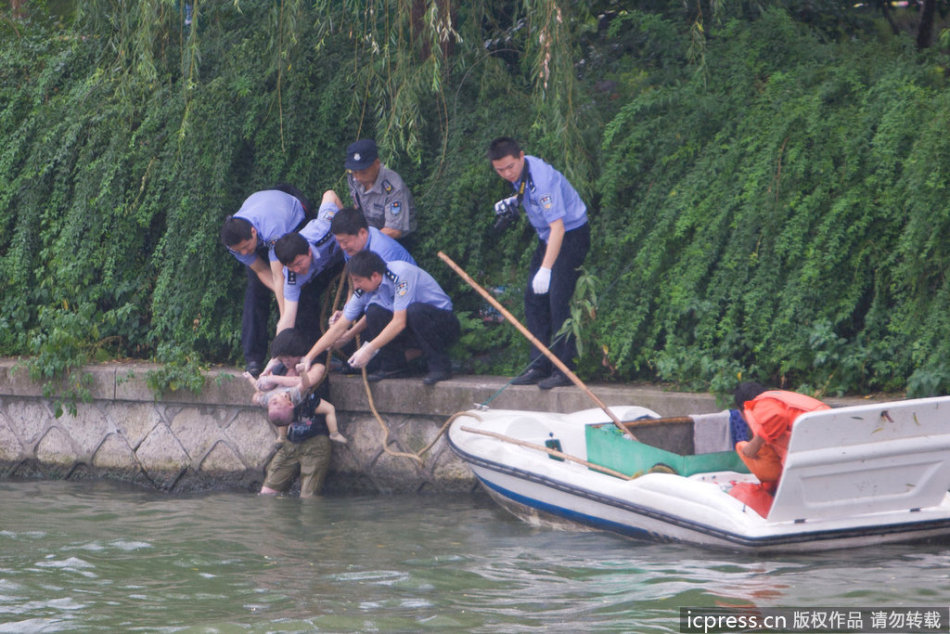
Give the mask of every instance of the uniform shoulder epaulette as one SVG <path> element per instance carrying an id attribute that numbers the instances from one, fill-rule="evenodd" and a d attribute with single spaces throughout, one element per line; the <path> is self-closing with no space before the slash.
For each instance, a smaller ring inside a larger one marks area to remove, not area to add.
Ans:
<path id="1" fill-rule="evenodd" d="M 389 269 L 387 267 L 386 272 L 386 277 L 395 284 L 398 280 L 398 276 Z"/>
<path id="2" fill-rule="evenodd" d="M 365 292 L 361 289 L 355 289 L 353 295 L 354 293 L 354 297 L 362 297 L 362 296 L 364 293 Z"/>

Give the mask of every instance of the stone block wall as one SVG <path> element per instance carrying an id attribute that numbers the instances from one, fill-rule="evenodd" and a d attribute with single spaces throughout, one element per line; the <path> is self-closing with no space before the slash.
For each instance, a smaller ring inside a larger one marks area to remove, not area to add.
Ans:
<path id="1" fill-rule="evenodd" d="M 53 403 L 42 395 L 42 386 L 31 381 L 24 363 L 0 359 L 0 479 L 37 477 L 55 479 L 115 478 L 166 491 L 179 492 L 227 488 L 257 492 L 274 452 L 275 431 L 266 420 L 264 409 L 249 404 L 251 389 L 234 368 L 210 371 L 201 395 L 183 391 L 156 397 L 145 384 L 146 373 L 156 366 L 142 363 L 110 363 L 86 367 L 92 378 L 92 402 L 78 404 L 77 413 L 55 417 Z M 371 399 L 360 376 L 331 375 L 330 391 L 347 445 L 336 444 L 327 481 L 327 492 L 398 493 L 468 491 L 477 487 L 468 466 L 454 456 L 440 430 L 452 415 L 483 403 L 493 408 L 570 412 L 597 406 L 590 396 L 575 386 L 542 391 L 535 386 L 507 386 L 505 377 L 460 377 L 432 386 L 423 386 L 420 377 L 387 380 L 370 386 L 373 403 L 380 413 L 381 423 L 372 412 Z M 605 405 L 640 404 L 668 417 L 721 410 L 711 394 L 670 392 L 652 387 L 620 385 L 590 387 Z M 415 453 L 438 438 L 421 463 L 385 452 L 382 445 L 387 434 L 390 451 Z"/>
<path id="2" fill-rule="evenodd" d="M 234 369 L 211 372 L 201 395 L 183 392 L 157 397 L 144 385 L 148 364 L 108 364 L 87 367 L 93 378 L 92 402 L 77 404 L 76 414 L 54 415 L 54 403 L 42 395 L 42 387 L 30 381 L 24 365 L 8 359 L 0 362 L 0 478 L 37 478 L 58 479 L 114 478 L 166 491 L 180 492 L 227 488 L 256 491 L 263 481 L 265 469 L 275 452 L 276 431 L 266 420 L 264 409 L 248 404 L 251 390 Z M 381 447 L 386 430 L 366 408 L 362 411 L 339 411 L 340 427 L 350 440 L 347 445 L 335 444 L 327 490 L 370 492 L 402 492 L 472 490 L 476 483 L 466 465 L 454 457 L 442 437 L 423 458 L 423 463 L 391 455 Z M 410 453 L 421 450 L 438 436 L 443 420 L 440 414 L 381 413 L 388 430 L 389 450 Z M 363 387 L 356 377 L 332 377 L 331 390 L 341 394 Z"/>

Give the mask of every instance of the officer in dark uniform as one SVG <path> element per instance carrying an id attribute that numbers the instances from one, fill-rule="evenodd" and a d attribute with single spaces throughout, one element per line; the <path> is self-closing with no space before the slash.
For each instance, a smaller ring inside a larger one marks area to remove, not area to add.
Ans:
<path id="1" fill-rule="evenodd" d="M 350 194 L 355 207 L 363 213 L 371 227 L 375 227 L 387 235 L 402 242 L 416 229 L 415 207 L 412 195 L 400 175 L 382 164 L 378 156 L 378 150 L 375 140 L 365 139 L 351 144 L 347 149 L 345 163 Z"/>

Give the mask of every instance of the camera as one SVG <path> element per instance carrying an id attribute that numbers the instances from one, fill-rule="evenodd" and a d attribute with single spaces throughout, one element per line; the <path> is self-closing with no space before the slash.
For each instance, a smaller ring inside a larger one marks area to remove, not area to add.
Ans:
<path id="1" fill-rule="evenodd" d="M 494 232 L 503 232 L 517 219 L 518 211 L 518 202 L 516 197 L 511 197 L 497 202 L 494 207 L 494 210 L 496 218 L 492 228 Z"/>

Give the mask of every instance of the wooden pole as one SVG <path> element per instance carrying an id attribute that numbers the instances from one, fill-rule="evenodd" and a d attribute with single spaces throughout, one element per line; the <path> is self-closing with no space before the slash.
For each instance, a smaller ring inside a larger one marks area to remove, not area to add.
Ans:
<path id="1" fill-rule="evenodd" d="M 653 426 L 666 424 L 689 423 L 695 422 L 691 416 L 676 416 L 678 417 L 654 418 L 644 418 L 631 421 L 624 421 L 623 425 L 627 428 Z"/>
<path id="2" fill-rule="evenodd" d="M 513 444 L 541 451 L 555 457 L 581 464 L 591 469 L 616 477 L 627 480 L 632 480 L 632 477 L 617 471 L 587 461 L 544 446 L 518 439 L 495 432 L 462 426 L 460 429 L 467 432 L 488 436 Z"/>
<path id="3" fill-rule="evenodd" d="M 572 382 L 589 396 L 607 415 L 616 426 L 627 436 L 635 439 L 634 435 L 627 429 L 619 419 L 579 378 L 539 340 L 508 311 L 504 306 L 473 279 L 458 265 L 448 256 L 443 252 L 439 251 L 438 256 L 445 262 L 510 322 L 563 373 L 570 378 Z"/>

